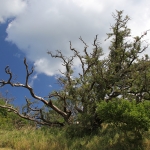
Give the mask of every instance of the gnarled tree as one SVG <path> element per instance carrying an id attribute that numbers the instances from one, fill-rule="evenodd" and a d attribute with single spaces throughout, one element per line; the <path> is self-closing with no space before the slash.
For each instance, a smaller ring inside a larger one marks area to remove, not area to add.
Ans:
<path id="1" fill-rule="evenodd" d="M 97 103 L 101 101 L 110 101 L 114 98 L 118 97 L 130 100 L 130 99 L 134 99 L 138 102 L 150 99 L 150 83 L 149 85 L 150 77 L 150 61 L 148 55 L 141 57 L 138 56 L 147 49 L 149 45 L 143 46 L 143 38 L 146 34 L 148 30 L 140 36 L 135 37 L 131 39 L 130 30 L 127 26 L 127 24 L 130 19 L 128 16 L 123 17 L 123 11 L 117 11 L 116 15 L 112 14 L 115 20 L 115 24 L 111 28 L 112 32 L 107 34 L 109 40 L 110 38 L 109 55 L 105 58 L 100 56 L 103 56 L 103 52 L 98 41 L 98 34 L 95 38 L 93 44 L 93 50 L 90 54 L 88 51 L 88 46 L 85 42 L 81 37 L 79 39 L 84 45 L 83 55 L 73 47 L 70 41 L 70 49 L 73 53 L 73 56 L 69 57 L 70 58 L 65 57 L 61 51 L 57 51 L 56 55 L 49 52 L 48 53 L 52 57 L 61 59 L 66 69 L 58 79 L 60 86 L 62 86 L 62 90 L 56 91 L 49 94 L 48 99 L 45 99 L 36 95 L 31 87 L 29 86 L 28 81 L 30 76 L 33 72 L 33 67 L 30 72 L 25 58 L 24 63 L 26 70 L 26 80 L 25 84 L 17 83 L 13 83 L 12 80 L 13 77 L 8 65 L 5 69 L 5 73 L 9 75 L 9 79 L 7 81 L 1 80 L 0 83 L 1 87 L 8 84 L 14 87 L 22 87 L 28 89 L 33 98 L 41 102 L 50 110 L 46 112 L 42 109 L 32 107 L 32 103 L 26 98 L 27 103 L 25 108 L 22 113 L 15 108 L 6 104 L 0 106 L 19 115 L 21 117 L 30 120 L 35 121 L 39 124 L 53 126 L 64 126 L 65 123 L 70 124 L 74 124 L 78 122 L 84 127 L 88 127 L 92 129 L 99 127 L 103 120 L 96 114 Z M 75 77 L 73 75 L 74 71 L 73 67 L 73 63 L 76 58 L 80 60 L 82 71 L 83 72 L 79 72 L 79 76 Z"/>

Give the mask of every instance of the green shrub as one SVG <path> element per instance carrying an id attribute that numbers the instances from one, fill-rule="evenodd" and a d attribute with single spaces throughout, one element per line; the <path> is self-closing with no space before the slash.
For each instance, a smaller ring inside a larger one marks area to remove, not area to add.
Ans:
<path id="1" fill-rule="evenodd" d="M 150 103 L 149 101 L 145 101 L 137 104 L 136 101 L 130 101 L 122 99 L 113 99 L 112 101 L 106 102 L 104 101 L 97 104 L 97 112 L 99 117 L 107 123 L 112 123 L 122 130 L 125 134 L 130 133 L 135 137 L 141 139 L 142 137 L 143 132 L 148 131 L 148 130 L 150 126 Z"/>

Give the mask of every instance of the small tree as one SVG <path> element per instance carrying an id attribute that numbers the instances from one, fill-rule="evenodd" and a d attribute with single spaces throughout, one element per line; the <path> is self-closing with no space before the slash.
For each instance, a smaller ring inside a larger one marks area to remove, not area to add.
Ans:
<path id="1" fill-rule="evenodd" d="M 28 89 L 32 97 L 37 100 L 42 102 L 49 110 L 48 114 L 41 108 L 32 108 L 33 104 L 26 97 L 26 107 L 23 114 L 20 113 L 20 111 L 11 106 L 7 105 L 1 105 L 0 107 L 6 108 L 19 115 L 20 117 L 31 120 L 43 125 L 56 126 L 63 126 L 66 124 L 72 124 L 79 123 L 83 128 L 94 129 L 100 126 L 103 120 L 97 113 L 96 109 L 99 102 L 104 101 L 108 102 L 115 98 L 122 98 L 130 100 L 135 99 L 137 103 L 146 100 L 150 100 L 150 86 L 148 83 L 150 79 L 149 77 L 150 75 L 150 63 L 148 55 L 146 55 L 140 59 L 139 54 L 145 51 L 148 45 L 142 46 L 144 41 L 142 41 L 143 37 L 147 34 L 147 30 L 143 35 L 135 37 L 131 39 L 130 30 L 127 26 L 127 24 L 130 19 L 128 16 L 123 17 L 123 11 L 117 11 L 116 15 L 112 14 L 115 20 L 115 24 L 111 28 L 112 32 L 107 34 L 109 39 L 111 39 L 111 42 L 109 48 L 110 51 L 108 57 L 103 59 L 103 52 L 98 41 L 98 34 L 95 38 L 93 44 L 93 49 L 92 53 L 87 52 L 88 46 L 85 42 L 80 36 L 79 40 L 84 44 L 83 56 L 79 51 L 72 47 L 72 43 L 70 41 L 70 49 L 74 55 L 68 58 L 63 55 L 61 51 L 57 51 L 57 54 L 52 54 L 52 52 L 48 52 L 52 57 L 61 59 L 66 69 L 58 79 L 60 86 L 62 86 L 62 90 L 54 91 L 49 94 L 49 98 L 45 99 L 36 95 L 31 87 L 29 86 L 28 81 L 30 76 L 33 72 L 33 67 L 30 72 L 25 58 L 24 60 L 24 64 L 26 68 L 26 79 L 25 84 L 11 82 L 13 77 L 8 65 L 5 69 L 5 73 L 9 75 L 9 79 L 7 81 L 1 80 L 0 83 L 1 87 L 8 84 L 14 87 L 22 87 Z M 75 58 L 79 59 L 81 64 L 82 70 L 77 77 L 73 76 L 74 71 L 73 67 L 73 63 Z"/>

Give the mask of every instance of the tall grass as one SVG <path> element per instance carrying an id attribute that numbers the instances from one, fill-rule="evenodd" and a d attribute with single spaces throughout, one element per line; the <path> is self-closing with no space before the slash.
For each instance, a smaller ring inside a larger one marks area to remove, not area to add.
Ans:
<path id="1" fill-rule="evenodd" d="M 23 128 L 25 129 L 9 131 L 1 130 L 0 133 L 0 147 L 8 147 L 17 150 L 47 150 L 51 149 L 53 150 L 57 149 L 58 150 L 65 149 L 65 143 L 63 138 L 61 138 L 60 134 L 54 135 L 53 133 L 49 133 L 41 130 L 37 130 L 33 128 Z"/>
<path id="2" fill-rule="evenodd" d="M 67 130 L 63 129 L 37 129 L 30 127 L 23 128 L 19 130 L 15 129 L 11 131 L 5 130 L 0 130 L 0 150 L 3 148 L 3 150 L 150 150 L 150 133 L 148 132 L 143 135 L 144 139 L 142 144 L 141 146 L 138 142 L 140 141 L 129 141 L 125 138 L 124 133 L 123 133 L 116 129 L 109 126 L 104 126 L 102 130 L 101 129 L 97 135 L 90 135 L 82 137 L 66 137 L 65 131 Z"/>

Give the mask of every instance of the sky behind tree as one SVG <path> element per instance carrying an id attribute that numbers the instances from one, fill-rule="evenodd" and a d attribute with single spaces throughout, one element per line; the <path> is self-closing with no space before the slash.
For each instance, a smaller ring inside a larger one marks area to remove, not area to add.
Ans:
<path id="1" fill-rule="evenodd" d="M 0 70 L 0 79 L 8 79 L 3 69 L 8 65 L 9 65 L 18 82 L 25 82 L 25 69 L 23 62 L 24 57 L 26 57 L 30 67 L 34 65 L 35 71 L 30 80 L 30 84 L 40 96 L 46 96 L 50 91 L 59 87 L 56 83 L 56 75 L 60 73 L 59 70 L 64 71 L 61 60 L 52 58 L 47 53 L 47 51 L 51 51 L 55 54 L 55 50 L 61 50 L 65 56 L 70 56 L 71 52 L 69 49 L 69 41 L 72 41 L 72 46 L 82 53 L 84 47 L 83 43 L 79 39 L 80 35 L 89 46 L 89 53 L 92 49 L 92 43 L 94 38 L 98 33 L 98 38 L 104 51 L 104 55 L 109 53 L 108 46 L 109 41 L 104 42 L 107 37 L 106 33 L 110 32 L 110 27 L 114 22 L 112 15 L 117 10 L 124 10 L 124 15 L 129 15 L 131 19 L 129 26 L 132 30 L 132 36 L 142 35 L 145 31 L 150 29 L 150 0 L 101 0 L 28 0 L 0 0 Z M 18 100 L 23 99 L 22 95 L 29 95 L 29 93 L 25 90 L 13 88 L 7 86 L 0 89 L 3 92 L 8 89 Z M 76 71 L 79 71 L 79 62 L 77 59 L 74 64 Z M 150 34 L 149 32 L 145 39 L 150 39 Z M 149 49 L 147 51 L 149 54 Z"/>

